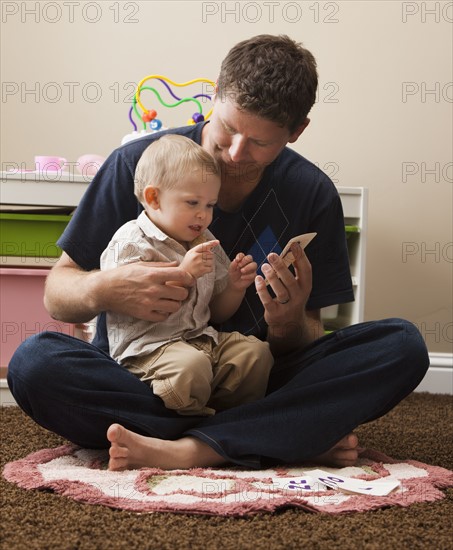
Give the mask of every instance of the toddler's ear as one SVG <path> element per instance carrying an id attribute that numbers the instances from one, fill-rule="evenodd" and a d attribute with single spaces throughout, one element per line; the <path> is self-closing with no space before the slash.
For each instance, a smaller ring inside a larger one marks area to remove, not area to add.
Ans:
<path id="1" fill-rule="evenodd" d="M 159 199 L 158 188 L 152 186 L 148 186 L 144 189 L 143 193 L 145 201 L 149 206 L 155 209 L 159 209 Z"/>

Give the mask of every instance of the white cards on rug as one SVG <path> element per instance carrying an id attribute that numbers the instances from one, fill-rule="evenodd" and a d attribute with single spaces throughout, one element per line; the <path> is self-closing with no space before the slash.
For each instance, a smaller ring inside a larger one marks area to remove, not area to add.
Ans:
<path id="1" fill-rule="evenodd" d="M 376 496 L 386 496 L 400 486 L 399 480 L 381 480 L 383 479 L 368 481 L 342 476 L 318 469 L 309 471 L 309 475 L 299 478 L 274 478 L 273 482 L 277 481 L 284 484 L 285 488 L 301 491 L 323 491 L 329 489 L 340 490 L 345 492 Z"/>

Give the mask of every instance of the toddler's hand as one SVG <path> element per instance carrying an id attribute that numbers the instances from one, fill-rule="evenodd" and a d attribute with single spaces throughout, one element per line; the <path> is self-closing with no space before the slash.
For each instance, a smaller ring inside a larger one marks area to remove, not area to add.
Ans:
<path id="1" fill-rule="evenodd" d="M 189 273 L 195 278 L 198 278 L 207 273 L 211 273 L 214 267 L 215 259 L 213 249 L 221 243 L 217 240 L 212 240 L 198 245 L 189 250 L 184 257 L 180 265 L 180 267 Z"/>
<path id="2" fill-rule="evenodd" d="M 246 255 L 243 253 L 238 253 L 230 265 L 229 272 L 229 281 L 230 287 L 232 287 L 236 290 L 244 290 L 253 283 L 256 275 L 257 267 L 257 263 L 253 261 L 252 255 Z"/>

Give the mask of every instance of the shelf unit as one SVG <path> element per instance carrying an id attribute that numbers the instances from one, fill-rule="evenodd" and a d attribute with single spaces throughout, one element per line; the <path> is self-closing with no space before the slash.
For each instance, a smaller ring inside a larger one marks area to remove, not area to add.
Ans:
<path id="1" fill-rule="evenodd" d="M 0 274 L 2 343 L 0 358 L 0 378 L 1 404 L 13 404 L 14 400 L 8 392 L 5 380 L 7 365 L 14 350 L 23 339 L 42 330 L 54 330 L 83 338 L 83 327 L 53 320 L 46 312 L 42 303 L 42 295 L 46 275 L 57 260 L 54 246 L 48 246 L 46 250 L 52 250 L 51 256 L 15 255 L 0 255 Z M 42 174 L 34 172 L 0 172 L 0 211 L 25 212 L 34 216 L 37 212 L 44 217 L 50 218 L 64 210 L 68 213 L 77 207 L 91 179 L 73 174 L 59 172 Z M 1 236 L 2 250 L 8 250 L 8 234 L 11 241 L 10 231 L 3 230 Z M 18 308 L 14 303 L 22 299 Z"/>
<path id="2" fill-rule="evenodd" d="M 355 301 L 339 305 L 334 314 L 330 308 L 324 308 L 321 312 L 324 323 L 327 330 L 333 330 L 364 321 L 365 279 L 366 253 L 368 207 L 368 189 L 361 187 L 337 187 L 342 202 L 350 265 Z"/>

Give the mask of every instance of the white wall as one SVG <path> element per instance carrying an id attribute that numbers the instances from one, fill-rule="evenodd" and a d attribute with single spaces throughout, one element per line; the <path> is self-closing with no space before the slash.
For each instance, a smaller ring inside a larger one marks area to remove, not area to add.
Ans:
<path id="1" fill-rule="evenodd" d="M 318 60 L 320 79 L 319 99 L 311 114 L 311 124 L 294 148 L 326 169 L 339 186 L 366 186 L 370 189 L 366 306 L 366 319 L 400 315 L 418 324 L 431 352 L 452 352 L 453 331 L 452 304 L 452 101 L 452 38 L 453 2 L 431 1 L 422 2 L 370 1 L 236 2 L 112 1 L 80 1 L 2 2 L 2 45 L 1 164 L 32 167 L 34 154 L 58 154 L 74 162 L 82 153 L 108 154 L 131 129 L 127 116 L 132 86 L 148 74 L 162 74 L 179 82 L 202 76 L 215 79 L 221 60 L 235 42 L 259 33 L 288 34 L 311 50 Z M 149 107 L 154 107 L 167 125 L 183 125 L 194 109 L 163 109 L 150 100 Z"/>

